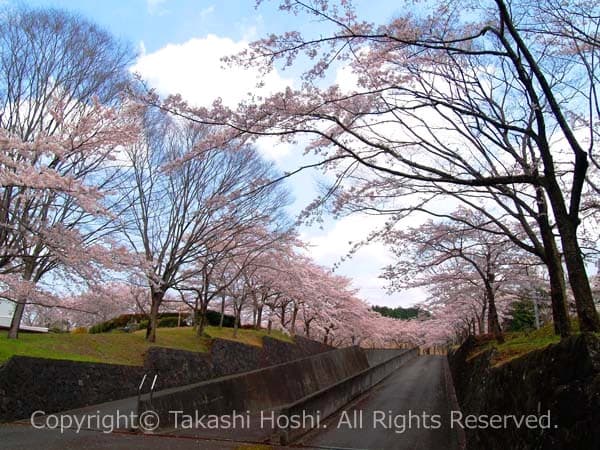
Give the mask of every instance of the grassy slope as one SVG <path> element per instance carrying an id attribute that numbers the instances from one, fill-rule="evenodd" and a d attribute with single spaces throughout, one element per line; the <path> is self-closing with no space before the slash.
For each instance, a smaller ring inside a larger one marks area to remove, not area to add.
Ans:
<path id="1" fill-rule="evenodd" d="M 117 364 L 136 365 L 142 365 L 145 351 L 151 346 L 144 339 L 145 331 L 139 331 L 132 333 L 125 333 L 119 332 L 96 334 L 35 334 L 21 333 L 18 340 L 6 340 L 6 331 L 0 331 L 0 363 L 8 359 L 13 355 L 19 355 L 79 361 L 101 362 Z M 252 345 L 262 346 L 262 336 L 267 334 L 265 330 L 238 330 L 238 336 L 234 339 L 232 329 L 213 327 L 206 327 L 206 337 L 197 338 L 192 328 L 159 328 L 157 332 L 157 342 L 151 345 L 201 352 L 206 352 L 210 346 L 211 338 L 229 339 Z M 290 338 L 282 333 L 273 330 L 271 337 L 292 342 Z"/>
<path id="2" fill-rule="evenodd" d="M 479 346 L 472 352 L 471 357 L 489 348 L 494 347 L 498 350 L 493 360 L 494 365 L 499 365 L 524 355 L 532 351 L 544 348 L 551 344 L 560 342 L 560 337 L 554 334 L 553 324 L 550 324 L 530 332 L 510 332 L 505 334 L 505 342 L 502 344 L 498 344 L 494 341 L 487 341 Z M 572 323 L 575 334 L 579 333 L 579 326 L 577 321 L 573 319 Z"/>

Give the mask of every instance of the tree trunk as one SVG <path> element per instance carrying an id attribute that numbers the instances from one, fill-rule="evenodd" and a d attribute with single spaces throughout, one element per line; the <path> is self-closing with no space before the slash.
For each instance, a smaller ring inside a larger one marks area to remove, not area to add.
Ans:
<path id="1" fill-rule="evenodd" d="M 261 329 L 262 321 L 262 317 L 263 307 L 262 305 L 258 307 L 257 314 L 256 322 L 255 327 L 257 330 Z"/>
<path id="2" fill-rule="evenodd" d="M 199 311 L 196 306 L 193 311 L 193 329 L 196 330 L 199 322 Z"/>
<path id="3" fill-rule="evenodd" d="M 540 214 L 537 220 L 540 230 L 545 253 L 543 258 L 548 270 L 550 281 L 552 312 L 555 334 L 560 335 L 562 339 L 568 337 L 571 333 L 571 324 L 568 314 L 566 288 L 563 268 L 560 254 L 557 247 L 553 231 L 548 220 L 548 212 L 545 198 L 541 189 L 538 189 L 536 195 L 537 203 Z"/>
<path id="4" fill-rule="evenodd" d="M 281 306 L 281 324 L 284 329 L 286 324 L 285 320 L 286 312 L 286 307 L 287 305 L 283 306 Z"/>
<path id="5" fill-rule="evenodd" d="M 240 328 L 241 314 L 241 305 L 239 309 L 234 305 L 234 313 L 235 311 L 234 324 L 233 337 L 237 337 L 239 326 Z"/>
<path id="6" fill-rule="evenodd" d="M 481 314 L 479 314 L 475 313 L 477 327 L 477 331 L 479 335 L 485 334 L 484 333 L 484 323 L 485 311 L 487 307 L 487 301 L 483 303 L 486 304 L 486 308 L 482 309 L 482 310 Z"/>
<path id="7" fill-rule="evenodd" d="M 327 329 L 326 330 L 324 337 L 323 343 L 326 345 L 328 344 L 328 336 L 330 331 L 331 330 Z"/>
<path id="8" fill-rule="evenodd" d="M 566 287 L 564 277 L 564 273 L 557 250 L 556 254 L 549 257 L 547 264 L 550 281 L 550 288 L 552 312 L 555 334 L 560 335 L 562 339 L 570 336 L 572 331 L 567 306 L 567 300 Z"/>
<path id="9" fill-rule="evenodd" d="M 197 336 L 200 337 L 203 335 L 204 329 L 206 325 L 206 317 L 207 307 L 208 305 L 206 303 L 202 302 L 200 306 L 200 311 L 196 333 Z"/>
<path id="10" fill-rule="evenodd" d="M 19 297 L 16 303 L 16 307 L 13 315 L 9 331 L 7 337 L 9 339 L 17 339 L 22 318 L 25 308 L 26 303 L 26 299 Z"/>
<path id="11" fill-rule="evenodd" d="M 482 309 L 481 318 L 481 326 L 480 331 L 481 329 L 481 334 L 485 334 L 486 333 L 485 326 L 486 326 L 485 321 L 487 312 L 488 304 L 486 297 L 484 296 Z"/>
<path id="12" fill-rule="evenodd" d="M 19 296 L 17 299 L 15 310 L 13 314 L 9 331 L 7 335 L 7 339 L 18 339 L 19 330 L 24 312 L 26 307 L 27 299 L 25 296 Z M 31 281 L 33 273 L 33 269 L 32 264 L 27 261 L 25 267 L 22 279 L 27 282 Z"/>
<path id="13" fill-rule="evenodd" d="M 586 270 L 585 265 L 575 232 L 572 226 L 564 225 L 558 228 L 565 228 L 569 230 L 563 234 L 561 231 L 561 240 L 570 284 L 575 300 L 578 317 L 581 331 L 586 332 L 600 332 L 600 319 L 593 300 L 592 292 Z"/>
<path id="14" fill-rule="evenodd" d="M 534 322 L 536 330 L 540 329 L 540 318 L 538 302 L 537 293 L 533 296 L 534 314 L 534 318 L 535 322 Z"/>
<path id="15" fill-rule="evenodd" d="M 158 315 L 159 309 L 165 294 L 163 291 L 155 291 L 151 289 L 151 307 L 150 314 L 146 336 L 146 340 L 152 343 L 156 342 L 156 330 L 158 326 Z"/>
<path id="16" fill-rule="evenodd" d="M 566 209 L 561 189 L 556 180 L 550 178 L 546 188 L 554 214 L 560 237 L 569 281 L 574 297 L 581 331 L 594 332 L 600 332 L 600 318 L 594 304 L 592 293 L 577 235 L 577 229 L 579 222 L 579 217 L 572 217 Z M 585 175 L 585 169 L 583 174 L 574 173 L 574 177 Z"/>
<path id="17" fill-rule="evenodd" d="M 225 296 L 223 295 L 222 297 L 220 313 L 221 313 L 220 319 L 219 328 L 223 328 L 224 319 L 225 301 Z"/>
<path id="18" fill-rule="evenodd" d="M 496 307 L 495 302 L 495 296 L 493 288 L 494 274 L 488 274 L 488 282 L 486 282 L 486 294 L 488 305 L 488 330 L 500 344 L 504 342 L 504 337 L 500 326 Z"/>
<path id="19" fill-rule="evenodd" d="M 196 330 L 199 322 L 199 299 L 197 295 L 194 303 L 193 318 L 193 329 Z"/>
<path id="20" fill-rule="evenodd" d="M 290 332 L 292 336 L 295 336 L 296 332 L 296 322 L 298 310 L 298 308 L 295 304 L 293 310 L 292 314 L 292 318 L 290 328 Z"/>

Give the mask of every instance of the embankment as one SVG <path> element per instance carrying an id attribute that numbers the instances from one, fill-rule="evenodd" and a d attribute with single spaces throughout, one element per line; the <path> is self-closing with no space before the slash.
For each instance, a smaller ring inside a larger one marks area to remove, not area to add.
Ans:
<path id="1" fill-rule="evenodd" d="M 136 395 L 138 386 L 144 373 L 158 374 L 157 389 L 180 386 L 242 372 L 250 371 L 331 350 L 328 346 L 297 336 L 294 344 L 264 336 L 262 348 L 216 338 L 207 354 L 159 347 L 150 347 L 145 356 L 144 367 L 14 356 L 0 366 L 0 423 L 27 418 L 35 411 L 40 410 L 50 413 L 72 409 Z"/>
<path id="2" fill-rule="evenodd" d="M 540 421 L 533 427 L 523 424 L 519 427 L 511 420 L 507 428 L 494 429 L 490 427 L 466 429 L 467 450 L 550 450 L 563 449 L 594 450 L 600 448 L 600 338 L 593 334 L 581 334 L 496 366 L 492 362 L 495 350 L 491 349 L 477 352 L 475 339 L 470 338 L 457 350 L 449 354 L 449 361 L 459 403 L 464 415 L 487 416 L 493 415 L 521 417 L 531 415 L 539 417 L 549 414 L 550 425 Z"/>

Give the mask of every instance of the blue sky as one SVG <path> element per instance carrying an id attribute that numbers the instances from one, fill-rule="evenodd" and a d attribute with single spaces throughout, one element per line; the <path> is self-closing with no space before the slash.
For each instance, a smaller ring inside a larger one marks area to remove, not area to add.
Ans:
<path id="1" fill-rule="evenodd" d="M 278 12 L 275 1 L 267 1 L 256 9 L 254 0 L 224 0 L 220 1 L 202 0 L 46 0 L 6 1 L 2 3 L 22 3 L 33 6 L 52 6 L 78 12 L 98 23 L 117 36 L 136 44 L 143 41 L 147 51 L 153 52 L 169 43 L 182 43 L 192 38 L 212 34 L 229 37 L 237 41 L 246 36 L 253 29 L 259 37 L 266 33 L 284 31 L 298 26 L 298 18 Z M 392 17 L 396 11 L 393 0 L 377 0 L 375 8 L 373 1 L 357 0 L 356 5 L 362 19 L 372 21 L 381 21 Z M 301 24 L 303 30 L 316 24 L 305 22 Z"/>
<path id="2" fill-rule="evenodd" d="M 0 0 L 0 4 L 23 3 L 32 6 L 52 6 L 76 12 L 94 21 L 117 37 L 130 43 L 140 54 L 133 68 L 162 94 L 180 93 L 193 104 L 209 104 L 217 95 L 233 107 L 248 91 L 253 91 L 258 74 L 247 70 L 223 70 L 220 57 L 241 51 L 248 42 L 271 33 L 295 29 L 317 31 L 322 24 L 277 11 L 277 1 L 267 1 L 256 9 L 253 0 L 226 0 L 218 2 L 202 0 L 32 0 L 25 2 Z M 373 245 L 362 250 L 352 259 L 342 264 L 338 272 L 353 278 L 355 286 L 361 290 L 361 296 L 372 304 L 407 305 L 424 298 L 419 290 L 387 296 L 383 290 L 384 282 L 377 277 L 382 266 L 390 262 L 389 255 L 381 245 Z M 362 240 L 375 225 L 382 223 L 376 218 L 350 217 L 339 221 L 327 220 L 322 229 L 316 227 L 302 227 L 301 236 L 313 246 L 310 253 L 319 263 L 331 266 L 350 249 L 349 241 Z M 279 145 L 271 141 L 261 141 L 259 148 L 265 157 L 272 160 L 282 170 L 292 170 L 302 163 L 301 146 Z M 316 181 L 322 176 L 316 173 L 304 173 L 292 179 L 289 185 L 296 200 L 291 209 L 297 213 L 314 198 Z M 396 2 L 389 0 L 366 1 L 358 0 L 356 4 L 360 19 L 382 23 L 394 15 Z M 265 80 L 265 93 L 276 91 L 288 85 L 298 86 L 294 71 L 287 72 L 276 71 Z M 341 84 L 352 81 L 340 70 L 335 81 Z"/>

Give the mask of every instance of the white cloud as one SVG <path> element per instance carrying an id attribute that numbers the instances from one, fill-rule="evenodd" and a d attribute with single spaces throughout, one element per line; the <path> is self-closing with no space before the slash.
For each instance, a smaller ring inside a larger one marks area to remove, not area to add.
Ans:
<path id="1" fill-rule="evenodd" d="M 233 107 L 250 93 L 264 96 L 292 85 L 294 81 L 281 77 L 277 71 L 262 79 L 257 70 L 234 67 L 225 67 L 220 58 L 240 52 L 247 47 L 249 37 L 239 41 L 212 35 L 201 38 L 195 38 L 181 44 L 170 44 L 150 54 L 142 54 L 133 69 L 163 95 L 179 93 L 185 99 L 195 105 L 208 106 L 219 96 L 226 105 Z M 351 259 L 343 263 L 337 272 L 353 278 L 355 287 L 359 288 L 361 297 L 373 304 L 386 305 L 409 305 L 426 297 L 422 291 L 409 291 L 388 296 L 385 291 L 385 281 L 379 278 L 380 269 L 391 262 L 391 256 L 383 244 L 372 244 L 363 248 Z M 315 228 L 303 229 L 302 238 L 313 246 L 308 252 L 320 265 L 331 266 L 350 250 L 349 242 L 365 238 L 374 228 L 381 225 L 383 221 L 382 217 L 364 216 L 352 216 L 335 222 L 322 231 Z M 296 145 L 279 143 L 275 138 L 266 137 L 257 140 L 256 145 L 263 156 L 276 162 L 282 170 L 292 170 L 306 162 L 301 156 L 303 140 Z M 300 203 L 309 203 L 314 187 L 305 185 L 310 181 L 310 174 L 292 180 L 293 193 Z M 338 72 L 337 82 L 345 89 L 350 89 L 356 81 L 355 76 L 346 68 Z M 264 88 L 255 88 L 259 81 L 264 82 Z M 252 28 L 247 28 L 248 34 L 253 34 Z"/>
<path id="2" fill-rule="evenodd" d="M 206 19 L 207 17 L 213 13 L 214 13 L 215 9 L 214 5 L 211 5 L 205 8 L 200 11 L 200 16 L 202 19 Z"/>
<path id="3" fill-rule="evenodd" d="M 265 136 L 259 138 L 256 142 L 256 146 L 261 155 L 265 158 L 273 161 L 279 163 L 291 154 L 293 145 L 289 143 L 281 142 L 276 136 Z"/>
<path id="4" fill-rule="evenodd" d="M 385 289 L 386 281 L 379 277 L 382 268 L 393 261 L 392 256 L 384 245 L 380 243 L 372 243 L 362 247 L 352 258 L 344 261 L 335 272 L 353 278 L 353 285 L 360 290 L 360 296 L 372 304 L 391 306 L 407 306 L 426 298 L 425 292 L 419 289 L 413 289 L 388 295 Z M 371 216 L 355 214 L 339 220 L 333 223 L 324 230 L 317 230 L 313 228 L 303 230 L 300 237 L 311 246 L 308 250 L 308 254 L 320 264 L 331 267 L 347 254 L 353 243 L 366 238 L 371 231 L 381 226 L 386 219 L 380 216 Z"/>
<path id="5" fill-rule="evenodd" d="M 163 6 L 167 1 L 168 0 L 146 0 L 147 9 L 149 14 L 154 15 L 162 15 L 168 12 Z"/>
<path id="6" fill-rule="evenodd" d="M 337 69 L 335 77 L 335 84 L 339 86 L 342 91 L 351 92 L 357 89 L 358 82 L 358 78 L 357 74 L 353 72 L 351 66 L 348 64 L 344 64 Z"/>
<path id="7" fill-rule="evenodd" d="M 250 42 L 259 39 L 259 34 L 258 29 L 265 29 L 265 22 L 263 16 L 259 14 L 248 19 L 244 19 L 240 22 L 236 24 L 240 31 L 243 37 L 242 40 Z"/>
<path id="8" fill-rule="evenodd" d="M 142 57 L 146 55 L 146 48 L 145 44 L 143 40 L 140 40 L 138 44 L 138 47 L 139 57 Z"/>
<path id="9" fill-rule="evenodd" d="M 234 106 L 250 94 L 265 95 L 281 90 L 292 84 L 292 80 L 281 77 L 276 71 L 262 77 L 255 68 L 226 67 L 220 58 L 234 54 L 246 49 L 248 44 L 245 40 L 236 42 L 228 38 L 219 37 L 211 34 L 203 38 L 195 38 L 181 44 L 170 44 L 152 53 L 141 56 L 132 69 L 137 72 L 162 94 L 181 94 L 183 98 L 195 105 L 209 105 L 219 96 L 227 106 Z M 259 82 L 264 83 L 263 87 L 256 89 Z"/>

